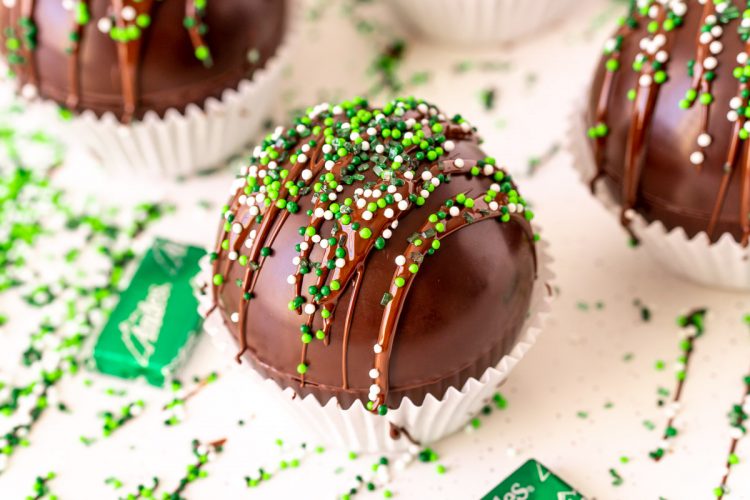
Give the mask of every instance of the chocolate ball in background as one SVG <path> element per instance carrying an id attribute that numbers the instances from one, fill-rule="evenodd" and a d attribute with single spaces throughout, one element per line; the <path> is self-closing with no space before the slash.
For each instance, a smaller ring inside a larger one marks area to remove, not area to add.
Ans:
<path id="1" fill-rule="evenodd" d="M 244 79 L 249 78 L 273 56 L 283 37 L 286 3 L 279 0 L 97 0 L 84 1 L 38 0 L 33 1 L 11 0 L 0 4 L 0 33 L 4 56 L 12 71 L 16 74 L 23 93 L 28 96 L 38 95 L 76 111 L 91 110 L 98 116 L 110 112 L 123 122 L 142 118 L 150 109 L 162 116 L 170 108 L 183 113 L 189 104 L 202 105 L 208 97 L 219 98 L 224 90 L 236 87 Z"/>
<path id="2" fill-rule="evenodd" d="M 592 187 L 608 190 L 622 206 L 622 222 L 627 226 L 634 210 L 648 221 L 661 221 L 668 229 L 683 228 L 689 237 L 705 231 L 714 242 L 727 232 L 745 245 L 750 234 L 750 156 L 747 149 L 746 116 L 750 116 L 748 78 L 748 22 L 739 2 L 639 1 L 607 44 L 593 81 L 587 115 L 591 145 L 597 161 L 598 175 Z"/>
<path id="3" fill-rule="evenodd" d="M 325 104 L 312 108 L 288 129 L 279 128 L 259 146 L 233 187 L 234 195 L 224 210 L 216 250 L 212 255 L 212 295 L 226 326 L 240 346 L 239 358 L 247 361 L 264 376 L 303 395 L 313 394 L 322 404 L 334 397 L 344 409 L 358 400 L 379 414 L 398 406 L 404 397 L 419 405 L 429 393 L 440 400 L 450 386 L 460 389 L 469 377 L 479 378 L 489 366 L 495 366 L 517 341 L 528 312 L 535 279 L 535 241 L 529 222 L 532 216 L 508 175 L 483 153 L 478 135 L 461 116 L 448 117 L 422 100 L 400 99 L 376 109 L 360 98 L 334 106 Z"/>

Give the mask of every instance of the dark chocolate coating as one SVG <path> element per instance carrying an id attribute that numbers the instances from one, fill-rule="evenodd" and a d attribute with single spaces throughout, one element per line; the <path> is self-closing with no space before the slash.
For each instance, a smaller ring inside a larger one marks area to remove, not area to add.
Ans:
<path id="1" fill-rule="evenodd" d="M 528 221 L 522 219 L 511 223 L 490 219 L 469 225 L 445 238 L 438 252 L 426 257 L 406 300 L 398 325 L 391 357 L 386 405 L 397 408 L 405 396 L 419 405 L 429 393 L 440 400 L 449 387 L 461 388 L 468 378 L 481 376 L 487 368 L 496 364 L 515 344 L 527 315 L 535 276 L 535 250 Z M 368 389 L 373 382 L 367 374 L 373 363 L 373 349 L 384 312 L 381 300 L 393 278 L 395 257 L 404 251 L 408 237 L 419 230 L 429 213 L 436 212 L 446 199 L 464 191 L 476 197 L 493 183 L 488 178 L 453 175 L 452 180 L 440 186 L 423 207 L 412 209 L 402 217 L 385 249 L 372 252 L 364 263 L 364 281 L 356 302 L 347 353 L 349 388 L 343 388 L 342 357 L 344 348 L 342 336 L 352 286 L 340 297 L 329 344 L 314 340 L 308 347 L 309 368 L 303 384 L 296 368 L 300 360 L 300 316 L 287 306 L 295 290 L 285 279 L 298 271 L 292 260 L 297 253 L 293 247 L 302 240 L 297 228 L 309 224 L 310 198 L 302 198 L 299 211 L 286 220 L 272 246 L 274 252 L 261 267 L 253 298 L 248 305 L 244 332 L 238 331 L 241 323 L 230 321 L 230 315 L 240 309 L 242 290 L 233 284 L 244 277 L 245 268 L 234 264 L 219 291 L 218 306 L 227 327 L 238 341 L 243 334 L 248 344 L 243 359 L 264 375 L 302 395 L 312 394 L 322 403 L 334 397 L 345 409 L 357 400 L 368 402 Z M 479 146 L 477 137 L 473 133 L 455 141 L 455 149 L 440 159 L 482 160 L 486 157 Z M 303 290 L 314 283 L 311 273 L 304 278 Z M 220 253 L 217 268 L 222 268 L 227 262 L 225 253 Z M 344 189 L 342 197 L 350 195 L 361 182 Z M 320 260 L 323 251 L 317 246 L 310 258 Z M 368 171 L 368 181 L 375 177 Z"/>
<path id="2" fill-rule="evenodd" d="M 703 6 L 689 1 L 683 24 L 667 34 L 669 59 L 666 65 L 668 80 L 659 86 L 654 111 L 647 115 L 645 136 L 635 210 L 649 221 L 660 221 L 669 229 L 682 227 L 690 237 L 707 230 L 713 209 L 717 202 L 731 141 L 734 134 L 734 123 L 727 120 L 729 101 L 738 94 L 739 82 L 732 76 L 737 54 L 745 50 L 745 44 L 737 33 L 740 20 L 735 19 L 723 26 L 724 32 L 720 39 L 724 47 L 717 57 L 716 77 L 711 86 L 714 99 L 708 110 L 708 132 L 714 141 L 705 150 L 705 161 L 700 168 L 690 163 L 690 156 L 697 148 L 696 139 L 701 131 L 704 107 L 697 103 L 689 109 L 680 109 L 679 103 L 691 85 L 692 79 L 688 73 L 688 61 L 696 58 Z M 604 142 L 603 159 L 599 166 L 603 175 L 596 189 L 607 189 L 619 203 L 623 202 L 623 180 L 626 170 L 626 155 L 629 129 L 634 115 L 632 102 L 627 99 L 627 91 L 638 86 L 639 73 L 630 67 L 639 49 L 639 42 L 647 33 L 647 21 L 639 16 L 639 26 L 624 36 L 620 60 L 620 69 L 615 73 L 607 110 L 606 122 L 609 132 Z M 740 208 L 741 186 L 750 182 L 739 171 L 745 155 L 740 153 L 714 232 L 710 236 L 714 242 L 725 233 L 729 233 L 738 241 L 742 240 L 741 212 Z M 588 126 L 595 125 L 598 103 L 606 73 L 605 62 L 609 57 L 604 55 L 593 78 L 587 117 Z"/>
<path id="3" fill-rule="evenodd" d="M 194 46 L 183 23 L 186 16 L 186 5 L 194 0 L 167 0 L 153 2 L 150 9 L 151 25 L 143 29 L 139 54 L 135 62 L 137 103 L 132 118 L 140 119 L 150 109 L 162 116 L 171 107 L 183 113 L 188 104 L 202 105 L 208 97 L 219 98 L 225 89 L 236 88 L 240 81 L 250 77 L 274 55 L 283 38 L 286 9 L 284 0 L 228 0 L 208 1 L 203 21 L 209 30 L 202 37 L 210 51 L 213 64 L 207 67 L 196 58 Z M 126 69 L 118 58 L 118 43 L 97 28 L 97 20 L 112 13 L 115 5 L 139 5 L 128 0 L 90 0 L 91 21 L 83 27 L 78 58 L 79 98 L 75 111 L 91 110 L 99 116 L 109 111 L 122 120 L 125 115 L 122 73 Z M 14 68 L 22 84 L 37 82 L 39 95 L 66 107 L 73 92 L 70 66 L 72 57 L 70 35 L 76 28 L 73 12 L 64 9 L 60 0 L 36 0 L 31 17 L 38 29 L 38 43 L 31 60 Z M 11 20 L 22 14 L 23 2 L 19 0 L 12 9 L 0 6 L 0 29 L 18 25 Z M 250 62 L 247 54 L 256 48 L 257 61 Z M 31 75 L 28 64 L 33 64 L 36 78 Z"/>

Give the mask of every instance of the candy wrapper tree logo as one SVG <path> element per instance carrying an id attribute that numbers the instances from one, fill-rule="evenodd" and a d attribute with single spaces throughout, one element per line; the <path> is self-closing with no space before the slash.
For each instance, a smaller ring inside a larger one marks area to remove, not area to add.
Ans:
<path id="1" fill-rule="evenodd" d="M 162 270 L 168 274 L 173 276 L 179 273 L 183 266 L 186 253 L 186 246 L 166 240 L 157 240 L 152 248 L 154 260 L 160 265 Z"/>
<path id="2" fill-rule="evenodd" d="M 142 300 L 128 318 L 119 325 L 122 341 L 130 353 L 139 365 L 143 367 L 148 366 L 149 361 L 155 350 L 155 346 L 163 324 L 164 316 L 171 292 L 172 285 L 167 283 L 162 285 L 153 285 L 149 288 L 146 298 Z"/>

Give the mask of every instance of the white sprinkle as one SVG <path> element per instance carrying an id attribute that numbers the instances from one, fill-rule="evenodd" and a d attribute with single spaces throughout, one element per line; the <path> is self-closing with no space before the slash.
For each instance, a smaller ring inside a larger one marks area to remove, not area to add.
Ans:
<path id="1" fill-rule="evenodd" d="M 375 344 L 373 347 L 373 349 L 374 353 L 378 354 L 382 352 L 382 346 L 379 344 Z"/>
<path id="2" fill-rule="evenodd" d="M 450 152 L 454 150 L 455 148 L 455 144 L 451 141 L 447 141 L 443 144 L 443 148 L 446 152 Z"/>
<path id="3" fill-rule="evenodd" d="M 429 181 L 432 177 L 432 173 L 428 170 L 426 170 L 422 172 L 421 176 L 422 180 Z"/>
<path id="4" fill-rule="evenodd" d="M 453 217 L 455 217 L 459 215 L 460 211 L 458 207 L 454 205 L 455 206 L 451 206 L 449 210 L 449 214 Z"/>
<path id="5" fill-rule="evenodd" d="M 112 20 L 108 17 L 103 17 L 98 20 L 97 25 L 98 30 L 103 33 L 109 33 L 112 27 Z"/>
<path id="6" fill-rule="evenodd" d="M 458 158 L 454 160 L 454 163 L 455 167 L 459 168 L 463 168 L 464 164 L 464 160 L 460 158 Z"/>
<path id="7" fill-rule="evenodd" d="M 738 54 L 736 59 L 739 64 L 744 65 L 747 63 L 748 59 L 748 55 L 746 52 L 742 52 Z"/>
<path id="8" fill-rule="evenodd" d="M 22 86 L 21 91 L 21 95 L 26 99 L 31 100 L 35 99 L 38 95 L 37 87 L 35 85 L 27 83 Z"/>
<path id="9" fill-rule="evenodd" d="M 338 268 L 342 268 L 344 267 L 346 263 L 345 259 L 341 258 L 337 258 L 335 262 L 335 266 Z"/>
<path id="10" fill-rule="evenodd" d="M 397 207 L 398 205 L 399 210 L 403 211 L 407 210 L 407 209 L 409 205 L 407 201 L 406 200 L 402 200 L 398 203 Z"/>
<path id="11" fill-rule="evenodd" d="M 305 163 L 308 159 L 306 155 L 307 154 L 302 153 L 298 155 L 297 159 L 297 163 Z"/>
<path id="12" fill-rule="evenodd" d="M 647 87 L 651 85 L 652 83 L 652 79 L 651 75 L 647 74 L 642 74 L 639 78 L 639 85 L 642 87 Z"/>
<path id="13" fill-rule="evenodd" d="M 386 239 L 390 239 L 392 235 L 392 231 L 389 229 L 385 229 L 382 234 L 383 238 Z"/>
<path id="14" fill-rule="evenodd" d="M 395 260 L 396 265 L 401 266 L 402 266 L 405 264 L 406 260 L 404 256 L 402 255 L 400 255 L 396 257 Z"/>
<path id="15" fill-rule="evenodd" d="M 700 147 L 707 147 L 711 144 L 712 140 L 711 136 L 709 134 L 705 133 L 701 133 L 697 138 L 697 142 Z"/>
<path id="16" fill-rule="evenodd" d="M 656 53 L 655 57 L 657 61 L 663 63 L 667 62 L 669 58 L 669 54 L 665 51 L 664 50 L 660 50 L 660 51 Z"/>
<path id="17" fill-rule="evenodd" d="M 368 210 L 367 210 L 363 212 L 362 215 L 363 220 L 368 221 L 372 220 L 373 217 L 373 213 Z"/>
<path id="18" fill-rule="evenodd" d="M 714 37 L 718 38 L 719 37 L 723 34 L 723 29 L 721 26 L 717 25 L 711 29 L 711 33 Z"/>
<path id="19" fill-rule="evenodd" d="M 699 165 L 703 163 L 704 159 L 704 155 L 703 153 L 699 151 L 694 151 L 690 156 L 690 161 L 695 165 Z"/>
<path id="20" fill-rule="evenodd" d="M 296 279 L 294 275 L 289 275 L 286 280 L 288 284 L 292 285 L 296 283 Z"/>
<path id="21" fill-rule="evenodd" d="M 235 251 L 230 251 L 228 255 L 228 259 L 233 261 L 238 259 L 238 253 Z"/>
<path id="22" fill-rule="evenodd" d="M 380 387 L 376 384 L 372 384 L 369 389 L 370 394 L 380 394 L 381 391 Z"/>
<path id="23" fill-rule="evenodd" d="M 716 58 L 712 56 L 708 56 L 710 57 L 705 58 L 703 62 L 703 66 L 705 69 L 712 70 L 716 68 L 718 64 L 718 62 Z"/>
<path id="24" fill-rule="evenodd" d="M 731 122 L 734 122 L 738 120 L 739 116 L 737 112 L 738 111 L 730 110 L 727 114 L 727 120 Z"/>
<path id="25" fill-rule="evenodd" d="M 304 313 L 310 315 L 314 314 L 316 310 L 316 306 L 315 305 L 311 303 L 307 303 L 304 307 Z"/>
<path id="26" fill-rule="evenodd" d="M 231 314 L 230 318 L 233 323 L 237 323 L 239 320 L 239 314 L 236 312 L 235 312 Z"/>
<path id="27" fill-rule="evenodd" d="M 384 215 L 385 217 L 390 219 L 391 218 L 394 216 L 394 212 L 392 208 L 389 207 L 384 210 Z"/>
<path id="28" fill-rule="evenodd" d="M 301 175 L 302 179 L 306 181 L 311 179 L 313 175 L 311 170 L 309 169 L 304 169 L 301 173 Z"/>
<path id="29" fill-rule="evenodd" d="M 376 379 L 379 375 L 379 371 L 375 368 L 374 368 L 369 371 L 369 377 L 373 379 Z"/>
<path id="30" fill-rule="evenodd" d="M 713 35 L 709 32 L 702 32 L 699 37 L 699 40 L 701 44 L 705 45 L 710 43 L 713 39 Z"/>
<path id="31" fill-rule="evenodd" d="M 122 8 L 121 13 L 122 18 L 127 21 L 131 21 L 135 19 L 137 13 L 134 7 L 130 6 L 126 6 Z"/>
<path id="32" fill-rule="evenodd" d="M 234 223 L 232 226 L 232 233 L 233 231 L 236 235 L 237 234 L 241 233 L 243 226 L 239 223 Z"/>

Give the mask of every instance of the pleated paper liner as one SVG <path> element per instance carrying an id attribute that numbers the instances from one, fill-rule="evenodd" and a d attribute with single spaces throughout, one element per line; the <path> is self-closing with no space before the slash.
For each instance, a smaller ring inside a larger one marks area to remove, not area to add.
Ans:
<path id="1" fill-rule="evenodd" d="M 388 0 L 396 14 L 424 37 L 438 42 L 465 45 L 497 44 L 512 42 L 563 18 L 567 12 L 572 11 L 576 5 L 575 0 Z"/>
<path id="2" fill-rule="evenodd" d="M 118 174 L 172 178 L 186 177 L 222 167 L 225 161 L 238 152 L 261 131 L 264 120 L 269 117 L 277 100 L 283 70 L 299 38 L 302 11 L 297 0 L 287 0 L 289 4 L 286 31 L 283 41 L 271 58 L 248 79 L 243 80 L 234 88 L 225 89 L 220 99 L 210 97 L 201 105 L 189 104 L 184 113 L 170 108 L 161 119 L 154 111 L 148 111 L 141 120 L 125 126 L 111 112 L 98 117 L 89 109 L 75 116 L 62 127 L 62 133 L 71 145 L 84 147 L 105 170 Z"/>
<path id="3" fill-rule="evenodd" d="M 649 222 L 636 212 L 631 226 L 642 247 L 667 270 L 688 280 L 707 286 L 738 291 L 750 291 L 750 251 L 739 243 L 728 233 L 723 234 L 716 243 L 712 243 L 706 232 L 701 232 L 691 238 L 679 227 L 669 230 L 659 221 Z M 578 172 L 582 181 L 587 185 L 595 175 L 596 167 L 585 120 L 583 106 L 579 105 L 569 121 L 569 128 L 567 136 L 567 146 L 573 157 L 574 167 Z M 594 194 L 615 217 L 619 225 L 620 206 L 606 189 L 598 188 Z"/>
<path id="4" fill-rule="evenodd" d="M 551 260 L 546 242 L 540 241 L 537 245 L 539 272 L 533 291 L 529 312 L 518 341 L 509 354 L 505 355 L 497 365 L 487 368 L 479 379 L 471 378 L 460 388 L 450 387 L 441 400 L 429 394 L 420 406 L 405 398 L 397 409 L 390 409 L 386 416 L 374 415 L 358 400 L 349 409 L 341 409 L 334 397 L 322 405 L 314 396 L 298 397 L 291 388 L 282 389 L 274 380 L 262 378 L 247 362 L 243 363 L 251 377 L 257 381 L 252 390 L 261 388 L 272 393 L 297 419 L 301 427 L 315 434 L 319 441 L 335 447 L 364 452 L 407 451 L 411 443 L 405 436 L 395 439 L 391 437 L 391 425 L 406 429 L 411 437 L 423 444 L 434 442 L 460 429 L 486 405 L 512 370 L 536 341 L 542 330 L 543 321 L 548 316 L 552 299 L 550 283 L 554 276 L 550 268 Z M 226 327 L 218 309 L 205 318 L 204 329 L 227 356 L 233 356 L 238 348 L 234 338 Z M 198 294 L 201 311 L 205 314 L 213 305 L 211 293 Z M 211 283 L 211 270 L 207 260 L 197 283 Z"/>

